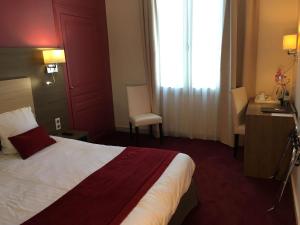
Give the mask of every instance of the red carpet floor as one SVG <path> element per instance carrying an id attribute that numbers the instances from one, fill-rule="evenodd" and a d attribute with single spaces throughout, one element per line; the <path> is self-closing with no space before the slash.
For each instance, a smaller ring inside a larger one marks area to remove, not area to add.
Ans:
<path id="1" fill-rule="evenodd" d="M 198 188 L 199 202 L 199 206 L 193 210 L 185 220 L 184 225 L 267 225 L 296 225 L 295 219 L 293 201 L 290 184 L 279 207 L 274 213 L 267 213 L 267 209 L 272 205 L 279 183 L 274 181 L 248 178 L 243 175 L 243 163 L 241 158 L 237 160 L 233 158 L 231 148 L 218 142 L 166 137 L 162 145 L 159 144 L 159 140 L 154 139 L 145 135 L 140 137 L 140 146 L 170 149 L 176 150 L 190 155 L 193 159 L 197 167 L 195 173 L 195 178 Z M 100 142 L 103 144 L 122 146 L 134 145 L 134 142 L 129 140 L 129 135 L 125 133 L 116 133 Z"/>

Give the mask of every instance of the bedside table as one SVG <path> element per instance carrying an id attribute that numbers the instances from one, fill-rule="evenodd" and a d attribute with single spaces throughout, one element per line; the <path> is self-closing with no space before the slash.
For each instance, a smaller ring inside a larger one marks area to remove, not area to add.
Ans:
<path id="1" fill-rule="evenodd" d="M 70 139 L 78 140 L 88 142 L 88 133 L 87 131 L 71 130 L 63 130 L 65 131 L 60 131 L 56 133 L 52 134 L 55 136 L 57 136 Z"/>

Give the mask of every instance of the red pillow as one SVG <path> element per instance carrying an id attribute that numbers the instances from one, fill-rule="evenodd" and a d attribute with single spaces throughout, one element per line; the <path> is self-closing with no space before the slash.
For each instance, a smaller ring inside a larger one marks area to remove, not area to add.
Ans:
<path id="1" fill-rule="evenodd" d="M 33 129 L 26 132 L 22 134 L 17 135 L 13 137 L 8 138 L 24 160 L 28 158 L 34 154 L 48 146 L 52 145 L 53 144 L 57 142 L 54 139 L 50 137 L 45 129 L 41 127 L 37 127 Z"/>

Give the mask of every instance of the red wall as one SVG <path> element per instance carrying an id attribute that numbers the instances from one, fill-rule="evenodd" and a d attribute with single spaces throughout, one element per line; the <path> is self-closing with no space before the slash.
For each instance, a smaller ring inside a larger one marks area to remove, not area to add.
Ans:
<path id="1" fill-rule="evenodd" d="M 0 15 L 0 47 L 58 47 L 57 38 L 55 26 L 54 22 L 52 0 L 1 0 Z"/>
<path id="2" fill-rule="evenodd" d="M 73 6 L 89 8 L 98 8 L 100 14 L 106 14 L 100 2 L 105 0 L 0 0 L 0 47 L 59 47 L 59 41 L 57 37 L 53 8 L 54 2 Z"/>
<path id="3" fill-rule="evenodd" d="M 76 129 L 75 124 L 84 124 L 81 129 L 89 130 L 86 124 L 90 124 L 97 126 L 96 122 L 106 124 L 97 128 L 99 129 L 92 129 L 96 130 L 94 136 L 113 130 L 114 125 L 112 99 L 112 95 L 109 66 L 109 56 L 107 34 L 106 23 L 105 0 L 0 0 L 0 47 L 62 47 L 62 30 L 58 28 L 61 27 L 61 17 L 60 10 L 66 10 L 71 15 L 76 17 L 80 15 L 96 21 L 98 25 L 99 41 L 95 46 L 99 45 L 100 51 L 94 52 L 92 58 L 99 59 L 99 62 L 94 63 L 94 72 L 90 74 L 96 75 L 99 86 L 105 84 L 106 88 L 100 88 L 96 94 L 99 99 L 105 99 L 105 105 L 103 102 L 103 108 L 99 107 L 101 104 L 95 104 L 99 109 L 107 109 L 107 115 L 102 118 L 98 115 L 93 118 L 86 116 L 82 118 L 72 117 L 72 124 Z M 68 69 L 65 71 L 66 89 L 68 97 L 68 103 L 70 115 L 78 114 L 75 108 L 71 107 L 74 100 L 71 94 L 73 87 L 68 86 L 68 81 L 75 77 L 72 68 L 76 66 L 84 66 L 80 64 L 72 64 L 72 59 L 68 65 Z M 81 82 L 79 86 L 82 90 L 88 89 L 88 82 Z M 67 61 L 72 58 L 70 48 L 68 53 L 66 50 Z M 73 40 L 67 40 L 68 45 L 73 41 L 78 41 L 75 34 Z M 74 71 L 83 71 L 91 66 L 86 66 Z M 89 44 L 87 41 L 82 41 L 82 46 Z M 85 71 L 77 76 L 86 76 Z"/>

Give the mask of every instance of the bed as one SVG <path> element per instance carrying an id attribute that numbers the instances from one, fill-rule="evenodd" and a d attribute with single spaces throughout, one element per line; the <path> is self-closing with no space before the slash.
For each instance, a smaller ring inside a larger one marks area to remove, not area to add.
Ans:
<path id="1" fill-rule="evenodd" d="M 15 225 L 24 223 L 43 211 L 69 193 L 83 181 L 96 172 L 102 169 L 126 151 L 126 147 L 107 146 L 89 143 L 57 137 L 53 137 L 56 143 L 49 146 L 38 152 L 24 161 L 18 154 L 8 155 L 0 153 L 0 225 Z M 185 154 L 179 153 L 172 160 L 160 176 L 141 198 L 127 216 L 122 220 L 121 224 L 125 225 L 138 224 L 148 225 L 153 224 L 180 224 L 191 209 L 197 205 L 197 200 L 192 177 L 195 169 L 195 165 L 192 159 Z M 28 105 L 33 106 L 33 101 L 29 98 L 24 98 L 24 102 L 20 101 L 15 107 L 20 107 Z M 5 111 L 5 107 L 1 106 L 0 113 Z M 10 82 L 14 87 L 17 82 Z M 82 209 L 83 214 L 89 209 Z M 89 224 L 99 224 L 94 221 Z M 28 84 L 28 79 L 23 81 Z M 16 97 L 14 92 L 13 100 Z M 101 192 L 101 186 L 98 191 Z M 23 92 L 21 96 L 25 96 Z"/>

